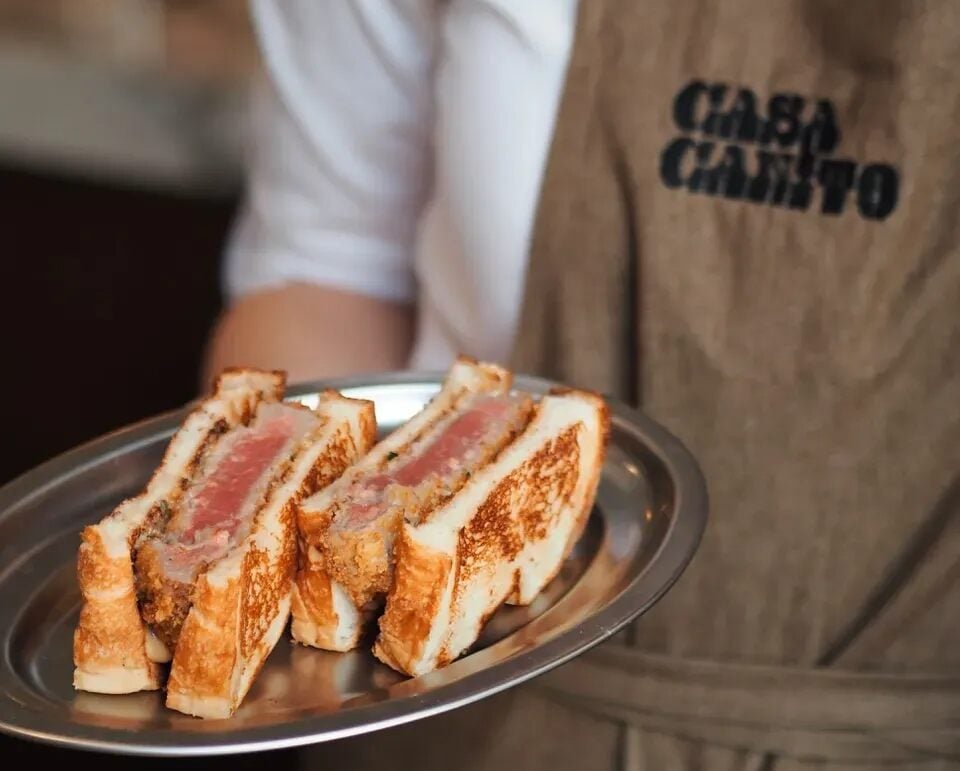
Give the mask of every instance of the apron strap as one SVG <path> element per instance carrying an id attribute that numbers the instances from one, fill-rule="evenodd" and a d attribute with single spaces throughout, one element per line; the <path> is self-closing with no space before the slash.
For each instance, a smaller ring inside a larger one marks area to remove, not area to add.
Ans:
<path id="1" fill-rule="evenodd" d="M 537 679 L 537 686 L 559 700 L 593 714 L 651 731 L 738 749 L 803 759 L 855 763 L 904 762 L 947 758 L 960 759 L 960 677 L 878 674 L 690 660 L 648 654 L 626 647 L 607 645 Z"/>

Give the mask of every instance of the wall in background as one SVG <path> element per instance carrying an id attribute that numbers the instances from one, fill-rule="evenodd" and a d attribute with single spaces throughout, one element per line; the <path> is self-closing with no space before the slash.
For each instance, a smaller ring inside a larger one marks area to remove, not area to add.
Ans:
<path id="1" fill-rule="evenodd" d="M 219 272 L 223 243 L 242 189 L 243 116 L 249 86 L 257 71 L 256 46 L 242 0 L 0 0 L 0 323 L 4 329 L 3 366 L 7 373 L 0 412 L 14 439 L 0 456 L 0 483 L 73 446 L 125 424 L 179 406 L 197 395 L 199 364 L 206 335 L 220 307 Z"/>
<path id="2" fill-rule="evenodd" d="M 234 196 L 185 196 L 108 186 L 93 182 L 0 167 L 0 201 L 6 226 L 0 229 L 2 276 L 0 283 L 0 328 L 5 329 L 2 351 L 5 376 L 0 416 L 8 431 L 7 450 L 0 454 L 0 483 L 77 444 L 121 426 L 187 402 L 199 393 L 198 373 L 205 337 L 221 305 L 218 282 L 221 247 L 235 207 Z"/>
<path id="3" fill-rule="evenodd" d="M 258 56 L 245 1 L 235 0 L 0 0 L 0 160 L 58 173 L 82 174 L 119 183 L 190 192 L 221 192 L 237 184 L 244 137 L 244 111 L 250 83 L 258 71 Z"/>

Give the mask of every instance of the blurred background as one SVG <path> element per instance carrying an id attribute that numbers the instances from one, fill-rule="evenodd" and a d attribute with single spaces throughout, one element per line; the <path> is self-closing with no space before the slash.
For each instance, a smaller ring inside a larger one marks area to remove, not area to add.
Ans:
<path id="1" fill-rule="evenodd" d="M 229 0 L 0 0 L 0 198 L 2 202 L 0 312 L 5 352 L 4 424 L 12 427 L 13 447 L 0 455 L 0 483 L 77 444 L 125 424 L 183 404 L 197 395 L 202 343 L 220 307 L 219 270 L 223 242 L 240 194 L 246 96 L 259 64 L 245 1 Z M 38 419 L 22 407 L 27 403 L 57 409 L 57 419 Z"/>
<path id="2" fill-rule="evenodd" d="M 259 63 L 244 0 L 0 0 L 0 202 L 3 208 L 0 236 L 0 322 L 5 370 L 2 415 L 13 439 L 0 454 L 0 485 L 64 450 L 129 423 L 178 406 L 195 397 L 202 386 L 198 374 L 205 337 L 220 308 L 219 268 L 224 239 L 241 192 L 245 99 Z M 290 767 L 291 753 L 272 753 L 239 758 L 178 761 L 135 760 L 138 768 L 194 769 Z M 0 750 L 7 763 L 85 762 L 79 754 L 0 737 Z M 97 769 L 128 768 L 134 759 L 97 756 Z M 27 403 L 43 410 L 42 417 L 24 408 Z"/>

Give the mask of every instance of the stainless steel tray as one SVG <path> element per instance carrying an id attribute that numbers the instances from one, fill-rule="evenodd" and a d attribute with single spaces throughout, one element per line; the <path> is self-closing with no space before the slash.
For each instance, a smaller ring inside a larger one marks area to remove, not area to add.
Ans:
<path id="1" fill-rule="evenodd" d="M 495 615 L 470 653 L 440 671 L 407 680 L 380 664 L 365 650 L 340 655 L 304 648 L 282 637 L 237 715 L 226 721 L 203 721 L 164 709 L 159 692 L 116 696 L 75 693 L 72 687 L 72 633 L 80 610 L 74 567 L 80 531 L 144 485 L 186 410 L 169 413 L 115 432 L 56 458 L 0 489 L 0 730 L 24 738 L 74 748 L 154 756 L 230 754 L 317 743 L 389 727 L 462 706 L 533 678 L 602 642 L 651 607 L 675 582 L 695 553 L 707 518 L 707 494 L 699 467 L 681 443 L 644 415 L 612 402 L 612 435 L 595 507 L 588 527 L 560 574 L 530 608 L 505 607 Z M 344 380 L 322 384 L 375 402 L 378 420 L 384 434 L 415 413 L 438 390 L 441 376 L 399 373 L 374 380 Z M 318 384 L 290 390 L 290 398 L 310 403 L 322 387 Z M 516 387 L 542 394 L 552 384 L 521 376 Z"/>

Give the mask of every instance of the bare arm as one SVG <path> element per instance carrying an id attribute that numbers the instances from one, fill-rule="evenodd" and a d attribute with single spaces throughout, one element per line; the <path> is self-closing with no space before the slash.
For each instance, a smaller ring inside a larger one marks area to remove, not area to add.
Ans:
<path id="1" fill-rule="evenodd" d="M 221 316 L 212 332 L 203 367 L 204 388 L 208 387 L 218 371 L 227 366 L 254 366 L 287 370 L 289 383 L 403 368 L 411 345 L 413 321 L 412 307 L 309 284 L 295 284 L 284 288 L 257 293 L 241 299 Z"/>

